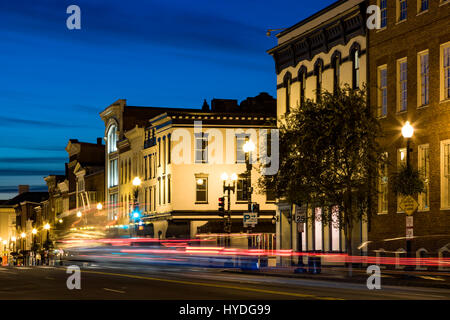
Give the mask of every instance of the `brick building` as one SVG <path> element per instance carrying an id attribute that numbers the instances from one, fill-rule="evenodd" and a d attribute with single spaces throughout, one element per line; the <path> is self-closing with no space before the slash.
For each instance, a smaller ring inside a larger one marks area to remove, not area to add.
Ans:
<path id="1" fill-rule="evenodd" d="M 405 214 L 399 207 L 399 199 L 393 192 L 388 179 L 400 166 L 406 164 L 406 143 L 401 133 L 402 127 L 408 120 L 415 129 L 411 142 L 410 163 L 412 167 L 419 169 L 426 181 L 426 192 L 415 197 L 419 205 L 418 211 L 413 215 L 414 237 L 411 241 L 413 256 L 436 256 L 445 254 L 450 248 L 450 151 L 450 1 L 434 0 L 429 1 L 417 0 L 371 0 L 369 4 L 381 6 L 381 29 L 369 31 L 369 67 L 370 101 L 371 107 L 380 119 L 384 136 L 380 142 L 388 156 L 389 164 L 381 169 L 382 175 L 379 182 L 378 214 L 373 217 L 369 237 L 371 254 L 385 250 L 387 255 L 399 255 L 406 250 L 406 229 Z"/>

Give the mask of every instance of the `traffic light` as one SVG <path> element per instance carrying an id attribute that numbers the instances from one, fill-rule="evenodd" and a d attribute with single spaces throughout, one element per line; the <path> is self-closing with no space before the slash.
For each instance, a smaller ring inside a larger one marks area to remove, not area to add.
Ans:
<path id="1" fill-rule="evenodd" d="M 218 199 L 219 203 L 218 202 L 219 209 L 218 207 L 219 215 L 223 217 L 224 217 L 224 213 L 223 213 L 225 210 L 225 198 L 223 197 L 221 197 Z"/>

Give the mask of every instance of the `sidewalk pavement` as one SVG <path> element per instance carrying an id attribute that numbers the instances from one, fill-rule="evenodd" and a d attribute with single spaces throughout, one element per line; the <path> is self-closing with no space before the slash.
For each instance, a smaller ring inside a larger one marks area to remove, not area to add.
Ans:
<path id="1" fill-rule="evenodd" d="M 304 267 L 307 272 L 301 273 L 294 272 L 298 267 L 292 267 L 263 267 L 258 270 L 225 269 L 224 272 L 258 275 L 263 276 L 272 276 L 294 278 L 342 282 L 366 284 L 369 275 L 366 271 L 366 269 L 353 267 L 351 277 L 349 274 L 349 269 L 342 267 L 332 267 L 322 266 L 321 273 L 317 274 L 307 273 L 308 267 Z M 381 281 L 382 285 L 404 286 L 429 287 L 450 289 L 450 272 L 436 271 L 414 271 L 383 269 L 381 267 Z"/>

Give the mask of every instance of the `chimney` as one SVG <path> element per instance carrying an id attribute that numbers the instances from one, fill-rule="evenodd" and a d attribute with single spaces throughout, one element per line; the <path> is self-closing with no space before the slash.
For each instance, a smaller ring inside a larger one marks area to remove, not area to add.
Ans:
<path id="1" fill-rule="evenodd" d="M 97 138 L 97 143 L 98 145 L 102 145 L 102 138 L 100 137 Z"/>
<path id="2" fill-rule="evenodd" d="M 28 192 L 29 192 L 29 185 L 19 185 L 18 188 L 18 193 L 21 194 Z"/>

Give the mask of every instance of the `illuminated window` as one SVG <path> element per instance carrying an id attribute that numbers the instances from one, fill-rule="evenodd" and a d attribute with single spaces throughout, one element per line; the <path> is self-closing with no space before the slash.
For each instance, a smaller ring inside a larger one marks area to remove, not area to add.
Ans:
<path id="1" fill-rule="evenodd" d="M 443 100 L 450 99 L 450 42 L 441 46 L 441 100 Z"/>
<path id="2" fill-rule="evenodd" d="M 244 153 L 243 147 L 245 143 L 249 139 L 250 135 L 241 133 L 242 134 L 236 134 L 236 163 L 245 163 L 245 151 Z"/>
<path id="3" fill-rule="evenodd" d="M 379 180 L 378 187 L 379 185 L 378 200 L 378 213 L 387 213 L 388 211 L 388 167 L 386 162 L 384 162 L 380 164 L 379 175 Z M 387 153 L 385 153 L 385 157 L 387 158 Z"/>
<path id="4" fill-rule="evenodd" d="M 208 153 L 207 149 L 208 143 L 208 135 L 204 133 L 195 133 L 195 163 L 207 163 L 208 161 Z"/>
<path id="5" fill-rule="evenodd" d="M 398 102 L 398 112 L 402 112 L 407 110 L 407 61 L 405 57 L 404 59 L 398 60 L 397 63 L 397 82 Z"/>
<path id="6" fill-rule="evenodd" d="M 387 67 L 386 65 L 378 68 L 378 117 L 383 117 L 387 115 Z"/>
<path id="7" fill-rule="evenodd" d="M 110 126 L 110 127 L 108 131 L 107 138 L 108 149 L 108 153 L 112 153 L 116 151 L 117 151 L 117 130 L 115 125 Z"/>
<path id="8" fill-rule="evenodd" d="M 426 51 L 418 54 L 418 59 L 419 75 L 418 79 L 419 99 L 419 106 L 425 106 L 429 104 L 429 56 L 428 51 Z"/>
<path id="9" fill-rule="evenodd" d="M 109 161 L 108 176 L 108 187 L 113 187 L 118 185 L 118 160 L 116 159 Z"/>
<path id="10" fill-rule="evenodd" d="M 196 191 L 196 203 L 207 203 L 208 201 L 208 178 L 203 176 L 197 176 L 195 177 Z"/>
<path id="11" fill-rule="evenodd" d="M 419 171 L 425 183 L 425 191 L 419 195 L 419 210 L 426 211 L 424 210 L 429 210 L 430 206 L 429 194 L 430 188 L 429 181 L 430 177 L 429 158 L 429 145 L 420 145 L 418 151 L 419 162 L 418 165 Z"/>
<path id="12" fill-rule="evenodd" d="M 397 150 L 397 170 L 400 170 L 401 168 L 406 166 L 407 162 L 407 152 L 406 148 L 402 148 Z M 397 198 L 397 212 L 402 212 L 402 209 L 400 209 L 400 203 L 402 199 L 402 196 L 398 195 Z"/>
<path id="13" fill-rule="evenodd" d="M 355 48 L 352 52 L 352 64 L 353 62 L 352 71 L 352 88 L 355 89 L 359 88 L 360 84 L 360 52 L 359 48 Z"/>
<path id="14" fill-rule="evenodd" d="M 322 208 L 315 208 L 315 212 L 314 227 L 314 246 L 315 244 L 314 250 L 318 250 L 319 251 L 323 250 L 323 235 L 322 214 Z"/>
<path id="15" fill-rule="evenodd" d="M 441 141 L 441 208 L 450 208 L 450 200 L 449 202 L 450 196 L 450 140 Z"/>

